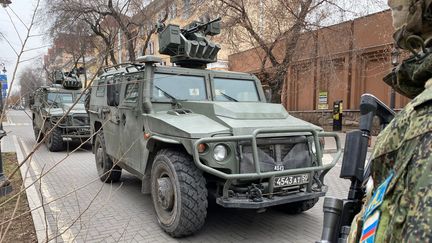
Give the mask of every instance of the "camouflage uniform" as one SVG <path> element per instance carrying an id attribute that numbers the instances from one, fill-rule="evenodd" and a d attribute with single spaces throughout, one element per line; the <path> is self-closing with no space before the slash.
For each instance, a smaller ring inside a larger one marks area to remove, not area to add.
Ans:
<path id="1" fill-rule="evenodd" d="M 393 120 L 379 135 L 373 152 L 371 156 L 371 168 L 375 191 L 379 191 L 378 187 L 389 178 L 389 184 L 384 191 L 382 203 L 376 208 L 380 213 L 379 219 L 374 237 L 374 242 L 432 242 L 432 55 L 430 54 L 422 58 L 420 62 L 416 59 L 404 61 L 394 74 L 394 78 L 386 81 L 390 85 L 398 92 L 413 99 Z M 416 35 L 425 40 L 425 33 L 421 30 L 427 30 L 426 34 L 430 34 L 431 19 L 418 21 L 419 17 L 423 17 L 428 10 L 430 15 L 431 0 L 390 0 L 389 4 L 393 11 L 393 23 L 398 29 L 394 36 L 397 44 L 400 48 L 408 49 L 405 41 L 407 36 Z M 354 243 L 362 239 L 358 238 L 362 232 L 360 222 L 368 212 L 364 209 L 375 202 L 368 196 L 361 212 L 356 217 L 353 223 L 349 241 Z"/>

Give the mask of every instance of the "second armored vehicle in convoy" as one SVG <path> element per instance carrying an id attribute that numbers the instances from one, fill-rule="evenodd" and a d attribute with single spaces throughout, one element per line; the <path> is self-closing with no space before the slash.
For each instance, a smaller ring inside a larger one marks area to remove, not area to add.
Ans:
<path id="1" fill-rule="evenodd" d="M 55 82 L 50 86 L 42 86 L 35 91 L 31 98 L 30 103 L 32 114 L 32 120 L 35 137 L 37 142 L 42 141 L 45 137 L 45 142 L 49 151 L 60 151 L 64 149 L 66 142 L 73 141 L 85 142 L 90 136 L 89 117 L 84 107 L 84 96 L 81 96 L 81 82 L 73 72 L 64 73 L 60 71 L 55 71 L 53 77 Z M 51 129 L 52 131 L 48 133 Z"/>
<path id="2" fill-rule="evenodd" d="M 91 129 L 94 134 L 93 145 L 97 169 L 100 179 L 105 182 L 119 181 L 123 168 L 142 179 L 142 193 L 151 193 L 159 224 L 171 236 L 180 237 L 192 234 L 201 228 L 205 221 L 209 199 L 224 207 L 233 208 L 261 209 L 274 206 L 289 213 L 298 213 L 310 209 L 327 190 L 323 178 L 336 162 L 341 153 L 338 139 L 335 134 L 323 132 L 321 128 L 289 115 L 282 105 L 267 103 L 261 83 L 253 74 L 209 70 L 205 69 L 207 63 L 215 62 L 221 46 L 209 40 L 208 35 L 219 34 L 219 19 L 206 24 L 194 23 L 182 29 L 175 25 L 160 28 L 159 41 L 159 53 L 170 55 L 175 67 L 158 65 L 160 58 L 146 55 L 135 63 L 123 64 L 106 68 L 93 84 L 89 106 Z M 321 140 L 326 136 L 334 137 L 338 145 L 337 155 L 331 163 L 323 164 Z"/>

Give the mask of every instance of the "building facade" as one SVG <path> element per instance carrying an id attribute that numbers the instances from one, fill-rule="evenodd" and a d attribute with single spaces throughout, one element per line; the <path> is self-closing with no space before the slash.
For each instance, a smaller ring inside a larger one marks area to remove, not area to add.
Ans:
<path id="1" fill-rule="evenodd" d="M 302 35 L 295 52 L 293 60 L 288 68 L 288 75 L 282 91 L 282 102 L 289 111 L 315 111 L 319 110 L 326 111 L 332 109 L 333 102 L 341 100 L 345 109 L 350 110 L 358 110 L 360 97 L 363 93 L 371 93 L 390 106 L 391 95 L 392 89 L 382 81 L 383 77 L 389 73 L 392 67 L 390 59 L 393 47 L 392 35 L 394 31 L 391 18 L 391 12 L 388 10 L 317 30 Z M 255 48 L 229 56 L 229 70 L 259 74 L 260 62 L 255 61 L 262 58 L 262 50 Z M 402 108 L 410 100 L 396 93 L 395 108 Z M 283 52 L 282 48 L 275 48 L 276 51 Z"/>

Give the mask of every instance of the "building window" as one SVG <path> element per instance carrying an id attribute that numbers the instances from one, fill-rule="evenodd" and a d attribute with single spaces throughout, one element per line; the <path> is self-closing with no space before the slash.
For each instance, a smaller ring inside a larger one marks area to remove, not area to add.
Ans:
<path id="1" fill-rule="evenodd" d="M 183 18 L 186 19 L 190 17 L 190 0 L 183 0 Z"/>
<path id="2" fill-rule="evenodd" d="M 199 17 L 199 21 L 205 23 L 205 22 L 209 22 L 211 19 L 209 18 L 211 18 L 209 13 L 206 13 L 204 14 Z"/>
<path id="3" fill-rule="evenodd" d="M 159 14 L 158 21 L 161 22 L 162 22 L 165 16 L 165 10 L 163 10 L 159 12 Z"/>
<path id="4" fill-rule="evenodd" d="M 172 19 L 176 18 L 177 16 L 177 6 L 175 2 L 169 7 L 169 18 Z"/>
<path id="5" fill-rule="evenodd" d="M 139 29 L 139 34 L 137 34 L 141 37 L 145 37 L 144 36 L 146 32 L 144 26 L 141 26 Z"/>

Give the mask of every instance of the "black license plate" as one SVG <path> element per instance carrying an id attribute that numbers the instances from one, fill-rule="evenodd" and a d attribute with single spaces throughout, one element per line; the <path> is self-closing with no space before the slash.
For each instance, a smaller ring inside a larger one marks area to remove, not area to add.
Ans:
<path id="1" fill-rule="evenodd" d="M 298 175 L 284 176 L 279 177 L 275 177 L 274 184 L 275 187 L 279 187 L 292 186 L 296 185 L 307 184 L 309 181 L 309 174 L 302 174 Z"/>

